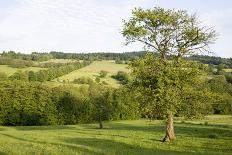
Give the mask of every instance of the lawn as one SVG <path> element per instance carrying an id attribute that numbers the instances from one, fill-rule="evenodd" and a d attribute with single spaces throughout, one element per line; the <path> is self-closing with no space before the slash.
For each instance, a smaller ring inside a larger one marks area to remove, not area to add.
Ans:
<path id="1" fill-rule="evenodd" d="M 114 87 L 118 87 L 119 86 L 119 82 L 112 78 L 111 77 L 112 75 L 117 73 L 118 71 L 122 71 L 129 72 L 129 70 L 125 64 L 115 64 L 114 61 L 94 61 L 94 62 L 87 66 L 78 70 L 76 70 L 70 73 L 60 77 L 59 78 L 60 81 L 66 80 L 64 81 L 72 81 L 75 79 L 82 77 L 82 76 L 91 78 L 94 80 L 99 74 L 101 70 L 107 71 L 108 73 L 106 77 L 101 79 L 101 81 L 103 81 L 107 82 L 110 86 Z M 57 79 L 56 79 L 52 81 L 57 81 Z"/>
<path id="2" fill-rule="evenodd" d="M 222 154 L 229 155 L 232 151 L 232 117 L 230 116 L 220 117 L 218 116 L 208 117 L 204 122 L 209 120 L 220 120 L 219 122 L 227 125 L 214 124 L 213 121 L 206 125 L 200 125 L 201 121 L 192 123 L 189 120 L 188 123 L 175 123 L 175 129 L 177 140 L 175 143 L 162 143 L 161 140 L 163 138 L 165 126 L 163 121 L 134 120 L 132 121 L 121 121 L 105 122 L 105 129 L 98 129 L 96 124 L 57 126 L 9 127 L 0 127 L 0 150 L 2 154 L 69 154 L 92 154 L 96 155 L 105 154 L 109 155 L 118 154 L 128 154 L 134 155 L 138 154 L 171 155 L 182 155 L 186 154 L 199 155 L 213 154 L 218 155 Z"/>
<path id="3" fill-rule="evenodd" d="M 32 71 L 36 72 L 42 69 L 47 69 L 45 68 L 34 67 L 20 68 L 21 69 L 17 68 L 10 67 L 7 65 L 0 65 L 0 72 L 3 72 L 7 74 L 7 76 L 10 76 L 16 72 L 20 70 L 23 71 Z"/>

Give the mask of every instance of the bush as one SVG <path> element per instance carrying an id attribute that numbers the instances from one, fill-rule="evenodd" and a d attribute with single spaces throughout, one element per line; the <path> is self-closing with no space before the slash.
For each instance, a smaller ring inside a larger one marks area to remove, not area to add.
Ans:
<path id="1" fill-rule="evenodd" d="M 90 84 L 88 85 L 94 84 L 94 82 L 91 78 L 87 77 L 83 77 L 85 76 L 78 78 L 79 79 L 74 79 L 73 83 L 78 84 Z"/>
<path id="2" fill-rule="evenodd" d="M 112 76 L 113 78 L 119 81 L 123 84 L 127 84 L 130 80 L 130 78 L 128 74 L 128 73 L 122 71 L 118 71 L 118 73 L 117 74 Z"/>
<path id="3" fill-rule="evenodd" d="M 99 83 L 100 82 L 100 78 L 98 77 L 96 77 L 95 80 L 95 82 Z"/>
<path id="4" fill-rule="evenodd" d="M 100 78 L 102 78 L 106 77 L 106 76 L 108 72 L 103 70 L 101 70 L 100 73 Z"/>

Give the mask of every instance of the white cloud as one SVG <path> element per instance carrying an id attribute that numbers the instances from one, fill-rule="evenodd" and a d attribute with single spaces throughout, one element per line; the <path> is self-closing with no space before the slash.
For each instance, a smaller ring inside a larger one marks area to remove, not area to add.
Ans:
<path id="1" fill-rule="evenodd" d="M 9 10 L 9 16 L 0 22 L 0 39 L 1 41 L 0 46 L 2 50 L 7 50 L 12 49 L 22 51 L 48 51 L 52 50 L 73 51 L 116 51 L 126 49 L 122 45 L 123 39 L 119 33 L 121 27 L 122 19 L 128 17 L 132 8 L 144 4 L 149 1 L 136 0 L 134 1 L 130 0 L 125 2 L 121 1 L 120 8 L 109 2 L 106 8 L 103 2 L 98 2 L 94 0 L 21 0 L 21 5 Z"/>
<path id="2" fill-rule="evenodd" d="M 231 42 L 232 28 L 231 30 L 232 25 L 232 21 L 229 19 L 232 19 L 232 9 L 225 9 L 223 10 L 216 10 L 210 11 L 201 15 L 201 19 L 205 25 L 206 24 L 214 28 L 218 34 L 218 38 L 215 43 L 212 47 L 213 51 L 214 51 L 216 56 L 231 57 L 232 57 Z"/>

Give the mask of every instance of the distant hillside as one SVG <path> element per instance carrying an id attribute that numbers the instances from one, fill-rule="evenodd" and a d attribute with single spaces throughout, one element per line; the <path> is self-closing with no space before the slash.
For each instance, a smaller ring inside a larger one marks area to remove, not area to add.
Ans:
<path id="1" fill-rule="evenodd" d="M 148 52 L 145 51 L 124 52 L 122 53 L 112 53 L 108 52 L 106 53 L 102 52 L 94 53 L 67 53 L 52 51 L 48 53 L 40 53 L 34 52 L 30 54 L 27 54 L 17 53 L 13 51 L 8 51 L 10 52 L 4 52 L 0 55 L 3 57 L 25 60 L 40 61 L 46 61 L 52 59 L 67 59 L 88 60 L 115 60 L 119 63 L 124 63 L 131 60 L 136 59 L 143 56 Z M 205 64 L 216 65 L 224 65 L 223 68 L 232 68 L 232 58 L 224 58 L 212 56 L 204 55 L 194 55 L 187 58 L 188 59 L 198 61 Z M 154 54 L 158 56 L 158 55 L 159 54 L 155 53 Z"/>

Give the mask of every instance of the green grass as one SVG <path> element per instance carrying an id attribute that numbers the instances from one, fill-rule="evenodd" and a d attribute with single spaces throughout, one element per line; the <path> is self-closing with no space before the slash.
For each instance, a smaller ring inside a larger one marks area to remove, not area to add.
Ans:
<path id="1" fill-rule="evenodd" d="M 232 69 L 222 69 L 226 72 L 232 72 Z"/>
<path id="2" fill-rule="evenodd" d="M 129 70 L 125 64 L 115 64 L 114 61 L 96 61 L 83 68 L 72 72 L 63 76 L 59 77 L 60 82 L 61 81 L 65 80 L 66 81 L 73 81 L 74 79 L 82 77 L 82 76 L 92 78 L 93 80 L 98 76 L 99 76 L 100 71 L 103 70 L 108 72 L 107 76 L 105 78 L 101 78 L 101 81 L 103 81 L 107 82 L 110 86 L 114 87 L 118 87 L 119 86 L 119 82 L 112 78 L 111 77 L 112 75 L 117 73 L 118 71 L 122 71 L 129 72 Z M 57 79 L 56 79 L 52 82 L 57 81 Z"/>
<path id="3" fill-rule="evenodd" d="M 134 155 L 138 154 L 171 155 L 178 155 L 191 154 L 196 155 L 203 154 L 201 155 L 213 154 L 218 155 L 222 154 L 229 155 L 232 151 L 232 128 L 231 124 L 232 119 L 231 115 L 220 119 L 225 121 L 222 123 L 231 123 L 227 126 L 218 126 L 217 124 L 205 125 L 192 124 L 191 122 L 185 123 L 175 123 L 175 129 L 177 140 L 175 143 L 162 143 L 161 140 L 163 138 L 165 131 L 165 126 L 163 121 L 150 121 L 146 120 L 124 121 L 105 122 L 105 129 L 97 129 L 98 125 L 96 124 L 77 125 L 57 126 L 44 126 L 22 127 L 0 127 L 0 154 L 55 154 L 69 155 L 72 154 L 95 154 L 93 155 L 104 154 L 110 155 L 117 154 L 129 154 Z M 207 120 L 210 119 L 214 120 L 214 117 L 208 117 Z"/>
<path id="4" fill-rule="evenodd" d="M 78 60 L 70 59 L 48 59 L 50 60 L 39 62 L 42 63 L 46 63 L 50 62 L 57 63 L 65 63 L 74 62 Z"/>
<path id="5" fill-rule="evenodd" d="M 10 67 L 7 65 L 0 65 L 0 72 L 3 72 L 7 74 L 7 76 L 10 76 L 16 72 L 20 70 L 23 71 L 32 71 L 36 72 L 42 69 L 46 69 L 44 68 L 34 67 L 20 68 L 21 69 L 17 68 Z"/>

